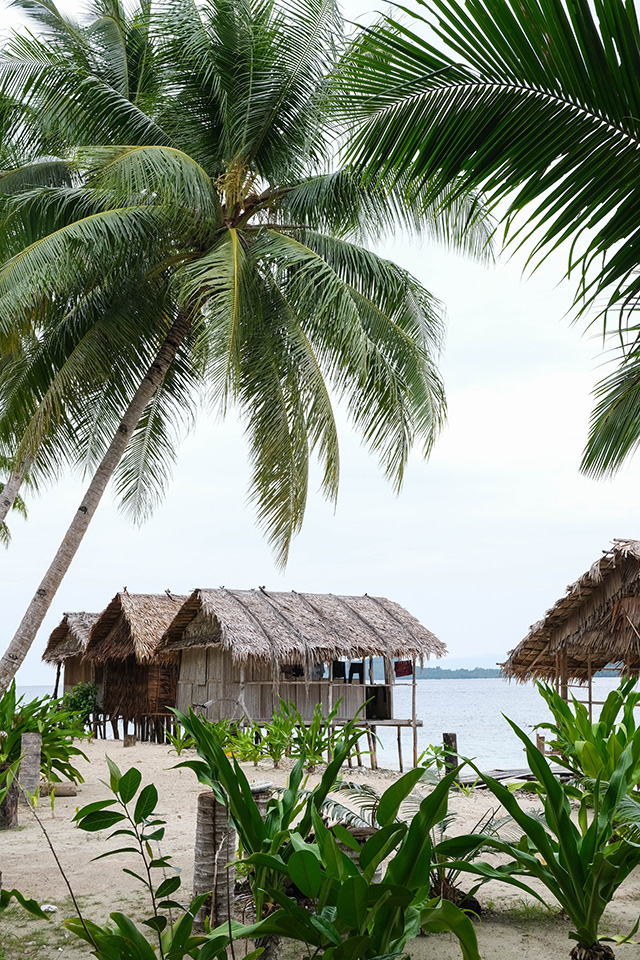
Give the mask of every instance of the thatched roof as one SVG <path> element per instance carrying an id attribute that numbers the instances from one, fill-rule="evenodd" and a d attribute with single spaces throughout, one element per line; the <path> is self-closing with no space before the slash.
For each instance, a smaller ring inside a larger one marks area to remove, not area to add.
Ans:
<path id="1" fill-rule="evenodd" d="M 169 594 L 130 594 L 124 591 L 114 597 L 93 626 L 85 652 L 86 659 L 96 662 L 104 662 L 108 660 L 124 660 L 133 654 L 138 663 L 147 663 L 154 659 L 159 641 L 186 598 Z"/>
<path id="2" fill-rule="evenodd" d="M 76 613 L 65 613 L 61 622 L 51 633 L 42 659 L 49 663 L 60 663 L 69 657 L 78 655 L 83 653 L 88 643 L 91 629 L 101 614 L 78 612 Z"/>
<path id="3" fill-rule="evenodd" d="M 640 671 L 640 540 L 613 540 L 613 546 L 576 581 L 567 587 L 566 594 L 547 611 L 544 618 L 533 625 L 524 639 L 510 654 L 502 669 L 504 675 L 523 681 L 534 678 L 553 678 L 556 673 L 556 658 L 566 658 L 567 680 L 586 680 L 588 675 L 612 663 L 623 663 L 627 671 Z"/>
<path id="4" fill-rule="evenodd" d="M 243 662 L 253 658 L 274 662 L 322 662 L 340 657 L 361 658 L 365 656 L 414 657 L 422 662 L 431 656 L 440 657 L 446 654 L 446 646 L 402 607 L 386 599 L 367 596 L 341 596 L 259 590 L 198 589 L 188 598 L 167 630 L 162 645 L 163 652 L 220 644 L 231 651 L 234 659 Z"/>

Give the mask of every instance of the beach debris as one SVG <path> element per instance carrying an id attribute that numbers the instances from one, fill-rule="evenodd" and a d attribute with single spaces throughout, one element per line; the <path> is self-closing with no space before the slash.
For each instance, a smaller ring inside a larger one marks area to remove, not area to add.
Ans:
<path id="1" fill-rule="evenodd" d="M 41 908 L 43 912 L 52 914 L 58 911 L 58 906 L 51 904 L 41 904 Z"/>

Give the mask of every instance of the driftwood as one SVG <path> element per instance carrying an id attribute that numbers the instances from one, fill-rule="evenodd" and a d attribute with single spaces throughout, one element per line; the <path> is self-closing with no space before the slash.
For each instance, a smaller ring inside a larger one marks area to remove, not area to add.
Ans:
<path id="1" fill-rule="evenodd" d="M 53 794 L 56 797 L 75 797 L 77 794 L 77 788 L 75 783 L 68 781 L 64 781 L 62 782 L 45 782 L 41 788 L 41 794 L 45 795 L 49 795 Z"/>

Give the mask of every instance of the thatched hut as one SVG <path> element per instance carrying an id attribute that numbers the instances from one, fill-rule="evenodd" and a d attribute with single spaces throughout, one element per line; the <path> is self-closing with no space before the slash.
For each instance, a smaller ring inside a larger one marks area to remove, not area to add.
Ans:
<path id="1" fill-rule="evenodd" d="M 92 613 L 80 612 L 77 613 L 65 613 L 59 625 L 52 631 L 42 658 L 45 662 L 57 665 L 57 672 L 54 696 L 58 695 L 59 680 L 62 667 L 64 664 L 63 693 L 67 693 L 78 683 L 95 683 L 93 664 L 82 659 L 88 642 L 91 629 L 101 615 Z"/>
<path id="2" fill-rule="evenodd" d="M 167 592 L 159 595 L 143 594 L 130 594 L 125 590 L 114 597 L 92 627 L 84 655 L 85 661 L 92 664 L 99 688 L 102 711 L 114 721 L 121 718 L 126 729 L 130 720 L 141 739 L 163 739 L 162 729 L 173 719 L 167 708 L 175 705 L 178 664 L 177 655 L 163 657 L 162 662 L 157 658 L 156 651 L 161 638 L 185 599 Z"/>
<path id="3" fill-rule="evenodd" d="M 258 721 L 270 719 L 280 700 L 292 701 L 304 720 L 312 717 L 316 703 L 321 705 L 326 716 L 340 700 L 338 719 L 350 718 L 367 703 L 364 716 L 369 723 L 412 726 L 414 731 L 419 724 L 415 711 L 415 667 L 431 657 L 442 657 L 447 647 L 402 607 L 386 599 L 368 596 L 341 596 L 286 592 L 269 592 L 262 588 L 257 590 L 197 589 L 185 602 L 167 630 L 162 645 L 162 653 L 180 653 L 177 707 L 182 710 L 193 704 L 206 704 L 209 719 L 245 714 Z M 393 717 L 393 686 L 397 675 L 413 682 L 412 717 L 404 720 Z M 384 679 L 375 678 L 373 657 L 383 659 Z"/>
<path id="4" fill-rule="evenodd" d="M 567 587 L 566 594 L 547 611 L 544 618 L 533 625 L 524 639 L 510 654 L 502 669 L 504 676 L 522 681 L 540 678 L 553 682 L 566 700 L 570 686 L 576 684 L 587 689 L 589 708 L 593 705 L 591 683 L 594 673 L 610 665 L 615 665 L 621 674 L 640 674 L 640 541 L 619 539 L 576 581 Z"/>

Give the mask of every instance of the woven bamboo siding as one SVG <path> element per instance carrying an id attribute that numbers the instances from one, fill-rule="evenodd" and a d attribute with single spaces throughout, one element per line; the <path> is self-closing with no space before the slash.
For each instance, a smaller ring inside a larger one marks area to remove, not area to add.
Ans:
<path id="1" fill-rule="evenodd" d="M 63 692 L 68 693 L 77 683 L 89 683 L 93 682 L 93 668 L 92 664 L 82 660 L 82 655 L 68 656 L 64 661 L 64 677 Z"/>

